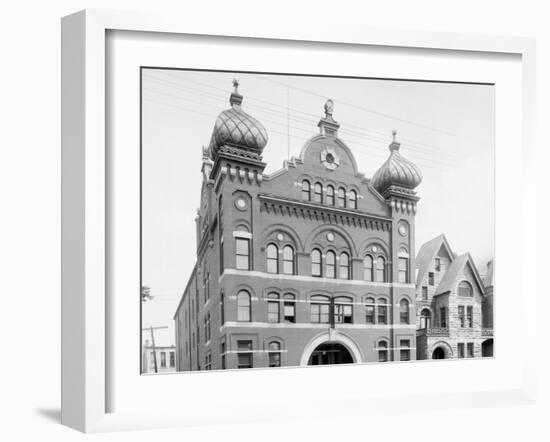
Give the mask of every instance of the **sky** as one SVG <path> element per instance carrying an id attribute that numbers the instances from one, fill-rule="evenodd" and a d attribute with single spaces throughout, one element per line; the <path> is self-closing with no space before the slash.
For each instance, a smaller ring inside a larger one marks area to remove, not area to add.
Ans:
<path id="1" fill-rule="evenodd" d="M 392 130 L 396 130 L 401 154 L 421 168 L 423 180 L 416 190 L 420 199 L 416 219 L 416 247 L 442 233 L 446 234 L 454 253 L 470 252 L 481 273 L 485 272 L 487 262 L 494 255 L 494 86 L 396 80 L 364 79 L 151 69 L 143 69 L 142 74 L 142 260 L 143 284 L 149 286 L 154 299 L 143 304 L 142 326 L 169 326 L 167 330 L 159 330 L 154 338 L 159 346 L 175 343 L 173 316 L 194 265 L 196 256 L 195 218 L 200 200 L 202 147 L 208 145 L 216 117 L 223 110 L 228 108 L 233 78 L 240 80 L 239 92 L 244 96 L 242 108 L 265 125 L 269 138 L 263 154 L 267 174 L 280 169 L 284 160 L 290 156 L 297 156 L 306 141 L 318 133 L 317 122 L 324 116 L 323 105 L 328 98 L 334 101 L 334 118 L 340 123 L 339 136 L 355 155 L 359 170 L 370 178 L 388 157 Z"/>

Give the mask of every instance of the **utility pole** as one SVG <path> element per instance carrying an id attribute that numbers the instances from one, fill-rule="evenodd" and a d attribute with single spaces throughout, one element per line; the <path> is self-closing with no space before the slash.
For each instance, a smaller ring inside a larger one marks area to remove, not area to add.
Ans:
<path id="1" fill-rule="evenodd" d="M 154 331 L 157 330 L 163 329 L 167 329 L 169 328 L 167 326 L 155 327 L 150 326 L 152 327 L 142 329 L 142 331 L 150 331 L 152 343 L 152 347 L 154 364 L 154 372 L 158 374 L 158 366 L 157 362 L 156 349 L 154 335 Z"/>

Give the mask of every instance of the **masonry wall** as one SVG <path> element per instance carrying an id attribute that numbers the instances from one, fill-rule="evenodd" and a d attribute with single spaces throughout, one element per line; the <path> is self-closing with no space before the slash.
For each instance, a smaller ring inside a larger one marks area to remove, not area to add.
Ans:
<path id="1" fill-rule="evenodd" d="M 216 369 L 221 368 L 222 350 L 227 368 L 236 368 L 236 342 L 240 339 L 253 340 L 255 366 L 267 366 L 267 345 L 272 339 L 282 344 L 282 365 L 299 365 L 308 346 L 321 336 L 357 347 L 360 362 L 378 362 L 377 344 L 382 340 L 388 340 L 389 360 L 399 360 L 400 343 L 409 341 L 411 360 L 416 358 L 414 262 L 414 212 L 405 206 L 391 207 L 356 169 L 355 161 L 346 145 L 334 137 L 314 137 L 304 149 L 300 158 L 289 162 L 284 169 L 269 176 L 263 175 L 261 164 L 244 164 L 231 158 L 217 159 L 210 173 L 206 174 L 197 222 L 197 265 L 175 315 L 178 351 L 178 370 Z M 351 297 L 353 308 L 353 324 L 311 324 L 311 295 L 322 295 Z M 324 260 L 329 249 L 334 251 L 339 259 L 343 251 L 350 255 L 351 280 L 312 277 L 311 253 L 314 248 L 321 250 Z M 296 300 L 296 323 L 268 323 L 267 298 L 268 293 L 292 293 Z M 291 245 L 296 252 L 296 275 L 267 274 L 266 246 L 275 243 L 281 252 L 285 245 Z M 366 255 L 385 258 L 386 283 L 365 282 L 363 262 Z M 388 308 L 387 324 L 367 324 L 365 301 L 371 297 Z M 237 270 L 235 254 L 236 237 L 250 240 L 251 271 Z M 237 293 L 244 288 L 252 296 L 252 321 L 244 322 L 237 321 Z M 302 193 L 302 180 L 307 180 L 312 184 L 322 183 L 324 202 L 304 201 Z M 326 190 L 330 186 L 346 188 L 347 207 L 327 206 Z M 320 161 L 322 150 L 331 148 L 340 161 L 338 169 L 328 170 Z M 408 256 L 408 282 L 398 283 L 398 256 L 401 252 Z M 400 301 L 408 300 L 409 324 L 400 324 Z M 353 189 L 357 195 L 357 207 L 350 207 L 349 198 Z M 207 296 L 204 281 L 205 273 L 210 275 Z M 203 326 L 209 316 L 210 327 Z"/>

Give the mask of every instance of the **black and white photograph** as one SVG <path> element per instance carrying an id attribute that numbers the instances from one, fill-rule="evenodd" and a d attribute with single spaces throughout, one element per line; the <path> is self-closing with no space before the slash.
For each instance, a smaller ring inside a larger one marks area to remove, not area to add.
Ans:
<path id="1" fill-rule="evenodd" d="M 196 371 L 377 363 L 490 357 L 494 355 L 493 282 L 494 256 L 494 84 L 240 72 L 209 71 L 145 67 L 141 69 L 141 374 Z"/>
<path id="2" fill-rule="evenodd" d="M 2 240 L 4 361 L 2 365 L 0 441 L 113 442 L 189 441 L 212 442 L 348 441 L 378 439 L 385 442 L 548 441 L 550 352 L 545 352 L 545 325 L 550 304 L 544 282 L 550 266 L 548 225 L 550 184 L 546 123 L 550 118 L 550 26 L 545 2 L 395 0 L 391 2 L 211 0 L 207 2 L 104 0 L 6 1 L 0 16 L 5 67 L 2 71 Z"/>

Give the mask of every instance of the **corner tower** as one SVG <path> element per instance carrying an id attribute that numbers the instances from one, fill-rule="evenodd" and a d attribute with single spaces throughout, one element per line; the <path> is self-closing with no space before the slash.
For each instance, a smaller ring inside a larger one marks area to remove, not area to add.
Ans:
<path id="1" fill-rule="evenodd" d="M 393 261 L 390 265 L 393 276 L 392 280 L 397 283 L 392 289 L 393 297 L 397 302 L 394 306 L 395 317 L 400 318 L 404 315 L 407 309 L 410 318 L 416 318 L 415 285 L 415 220 L 418 198 L 415 190 L 422 180 L 421 170 L 413 163 L 401 155 L 400 150 L 401 145 L 397 140 L 397 133 L 394 129 L 392 133 L 392 141 L 389 146 L 390 154 L 387 160 L 375 173 L 370 183 L 385 200 L 390 209 L 390 215 L 393 220 L 392 224 L 391 245 Z M 404 299 L 408 299 L 408 307 L 404 303 Z M 400 343 L 397 335 L 396 342 Z M 395 334 L 400 332 L 396 329 Z M 399 323 L 404 322 L 400 319 Z"/>

